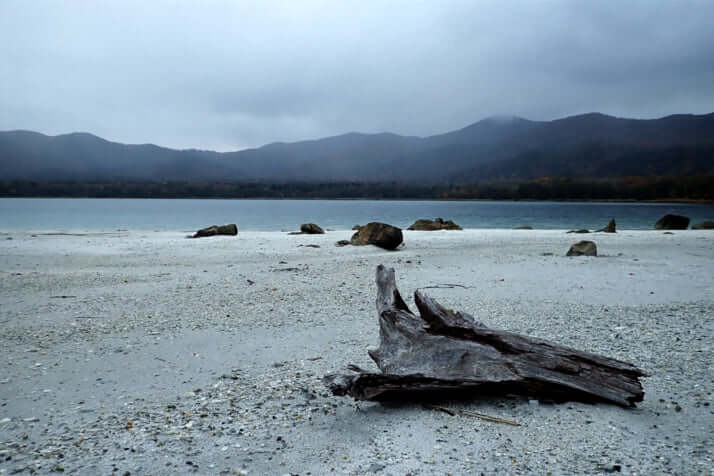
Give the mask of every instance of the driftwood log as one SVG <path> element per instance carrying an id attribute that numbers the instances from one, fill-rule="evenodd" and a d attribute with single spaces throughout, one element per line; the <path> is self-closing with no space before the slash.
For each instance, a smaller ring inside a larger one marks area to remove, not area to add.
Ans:
<path id="1" fill-rule="evenodd" d="M 376 274 L 378 290 L 377 305 L 380 329 L 379 349 L 368 351 L 382 373 L 371 373 L 350 365 L 355 374 L 335 374 L 324 376 L 324 382 L 335 395 L 348 395 L 358 400 L 381 400 L 452 396 L 467 397 L 490 395 L 520 394 L 542 399 L 554 400 L 603 401 L 629 407 L 643 400 L 644 393 L 639 378 L 646 373 L 629 363 L 580 351 L 534 338 L 500 330 L 489 329 L 467 313 L 450 311 L 419 291 L 415 292 L 415 303 L 421 315 L 412 314 L 396 287 L 394 270 L 379 265 Z"/>

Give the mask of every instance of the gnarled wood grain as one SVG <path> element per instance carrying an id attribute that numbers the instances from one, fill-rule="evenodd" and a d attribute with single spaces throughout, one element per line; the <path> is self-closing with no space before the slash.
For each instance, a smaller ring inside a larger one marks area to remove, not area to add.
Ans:
<path id="1" fill-rule="evenodd" d="M 382 373 L 359 372 L 351 375 L 329 375 L 323 380 L 335 395 L 349 395 L 359 400 L 377 400 L 412 397 L 416 394 L 457 393 L 463 396 L 518 393 L 538 398 L 561 400 L 605 401 L 624 406 L 632 406 L 643 399 L 644 393 L 638 378 L 646 374 L 632 364 L 505 331 L 490 329 L 466 313 L 447 310 L 436 301 L 417 291 L 414 299 L 420 315 L 411 312 L 397 289 L 394 270 L 379 265 L 376 275 L 378 289 L 377 302 L 380 330 L 380 343 L 378 349 L 368 351 Z"/>

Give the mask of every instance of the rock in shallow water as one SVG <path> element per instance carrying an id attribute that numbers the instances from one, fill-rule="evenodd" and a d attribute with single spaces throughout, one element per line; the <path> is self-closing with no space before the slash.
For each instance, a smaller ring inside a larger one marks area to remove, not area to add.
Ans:
<path id="1" fill-rule="evenodd" d="M 435 220 L 421 219 L 414 222 L 408 229 L 414 231 L 424 231 L 447 230 L 462 230 L 462 227 L 456 224 L 450 220 L 446 220 L 446 221 L 441 218 L 436 218 Z"/>
<path id="2" fill-rule="evenodd" d="M 655 229 L 678 230 L 685 230 L 689 225 L 690 219 L 685 216 L 681 216 L 677 215 L 667 214 L 658 220 L 655 225 Z"/>
<path id="3" fill-rule="evenodd" d="M 599 232 L 612 233 L 616 233 L 616 223 L 614 219 L 611 219 L 607 226 L 601 229 L 597 230 Z"/>

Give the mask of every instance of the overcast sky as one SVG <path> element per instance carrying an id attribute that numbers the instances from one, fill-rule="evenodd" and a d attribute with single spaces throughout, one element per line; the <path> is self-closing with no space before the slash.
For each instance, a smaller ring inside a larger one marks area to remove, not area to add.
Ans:
<path id="1" fill-rule="evenodd" d="M 705 113 L 714 111 L 714 1 L 597 1 L 593 0 L 533 1 L 369 1 L 365 0 L 289 1 L 47 0 L 0 0 L 0 130 L 28 129 L 50 134 L 85 131 L 123 143 L 154 143 L 168 147 L 232 150 L 274 142 L 315 138 L 352 131 L 369 132 L 387 131 L 422 136 L 453 130 L 492 115 L 516 115 L 541 121 L 592 111 L 627 117 L 653 118 L 675 113 Z"/>

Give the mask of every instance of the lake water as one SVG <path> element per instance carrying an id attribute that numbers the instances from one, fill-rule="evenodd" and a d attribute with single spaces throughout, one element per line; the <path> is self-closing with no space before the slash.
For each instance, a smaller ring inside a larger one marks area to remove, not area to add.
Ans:
<path id="1" fill-rule="evenodd" d="M 453 220 L 465 228 L 512 228 L 523 225 L 529 225 L 536 229 L 602 228 L 612 218 L 616 219 L 618 229 L 652 229 L 656 221 L 665 214 L 671 213 L 689 216 L 693 223 L 705 220 L 714 220 L 714 204 L 531 202 L 469 201 L 279 200 L 205 200 L 183 199 L 54 199 L 0 198 L 0 231 L 111 231 L 118 230 L 190 231 L 214 224 L 237 223 L 239 230 L 268 231 L 298 230 L 300 223 L 313 222 L 327 229 L 349 229 L 356 224 L 364 224 L 371 221 L 380 221 L 406 228 L 416 219 L 440 217 Z"/>

